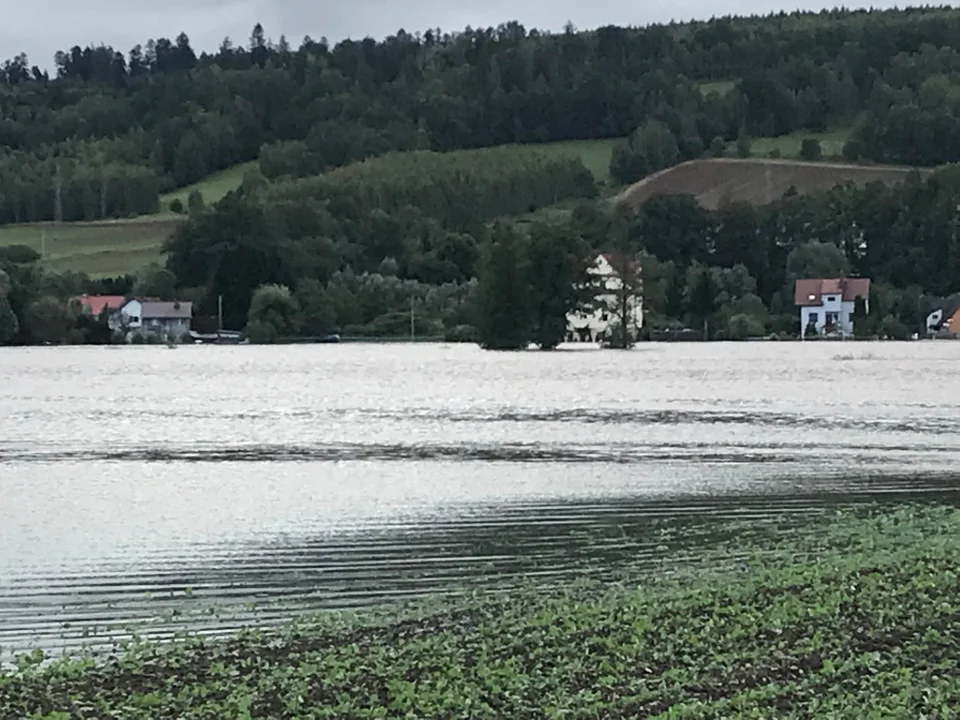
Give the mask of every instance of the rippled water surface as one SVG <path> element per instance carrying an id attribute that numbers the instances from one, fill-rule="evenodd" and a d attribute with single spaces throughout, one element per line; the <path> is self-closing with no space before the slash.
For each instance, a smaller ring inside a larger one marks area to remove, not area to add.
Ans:
<path id="1" fill-rule="evenodd" d="M 619 565 L 696 555 L 697 548 L 789 523 L 839 504 L 917 500 L 957 503 L 960 472 L 960 343 L 792 343 L 645 345 L 627 353 L 585 350 L 491 355 L 473 347 L 372 345 L 241 347 L 7 349 L 0 356 L 0 652 L 80 643 L 88 634 L 120 636 L 135 622 L 160 630 L 224 631 L 241 623 L 281 621 L 302 609 L 363 605 L 419 595 L 605 572 Z"/>

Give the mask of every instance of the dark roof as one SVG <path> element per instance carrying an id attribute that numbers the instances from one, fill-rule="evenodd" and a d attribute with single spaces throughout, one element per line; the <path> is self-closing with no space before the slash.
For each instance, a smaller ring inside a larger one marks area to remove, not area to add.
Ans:
<path id="1" fill-rule="evenodd" d="M 192 319 L 192 303 L 174 301 L 170 302 L 150 301 L 143 301 L 142 306 L 141 317 L 144 319 Z"/>
<path id="2" fill-rule="evenodd" d="M 796 281 L 795 290 L 795 306 L 822 306 L 822 296 L 826 294 L 842 294 L 843 301 L 850 302 L 858 298 L 869 298 L 870 280 L 866 278 L 836 278 L 832 279 L 801 279 Z"/>

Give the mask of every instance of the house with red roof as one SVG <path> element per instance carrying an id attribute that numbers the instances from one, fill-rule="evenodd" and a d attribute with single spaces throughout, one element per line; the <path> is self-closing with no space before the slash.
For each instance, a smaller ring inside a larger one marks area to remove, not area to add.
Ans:
<path id="1" fill-rule="evenodd" d="M 817 335 L 843 337 L 852 336 L 854 332 L 854 314 L 857 300 L 863 299 L 867 313 L 869 309 L 870 280 L 865 278 L 837 278 L 833 279 L 801 279 L 796 281 L 795 290 L 795 305 L 800 308 L 801 340 L 815 327 Z"/>
<path id="2" fill-rule="evenodd" d="M 104 310 L 111 312 L 119 310 L 126 303 L 126 298 L 122 296 L 96 295 L 94 296 L 84 294 L 73 299 L 80 304 L 82 311 L 98 318 Z"/>

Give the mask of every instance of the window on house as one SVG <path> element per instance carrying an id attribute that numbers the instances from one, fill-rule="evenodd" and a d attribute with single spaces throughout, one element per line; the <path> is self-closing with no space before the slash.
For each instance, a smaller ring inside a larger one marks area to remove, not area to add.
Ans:
<path id="1" fill-rule="evenodd" d="M 815 323 L 819 322 L 819 313 L 813 312 L 811 312 L 808 317 L 808 322 L 812 322 Z"/>

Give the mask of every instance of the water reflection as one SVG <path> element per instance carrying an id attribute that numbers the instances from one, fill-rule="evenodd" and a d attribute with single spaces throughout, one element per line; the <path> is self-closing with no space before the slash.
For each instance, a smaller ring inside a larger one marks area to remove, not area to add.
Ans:
<path id="1" fill-rule="evenodd" d="M 0 645 L 6 652 L 39 644 L 51 649 L 84 641 L 86 635 L 122 637 L 129 625 L 142 624 L 161 634 L 183 629 L 220 633 L 248 623 L 276 623 L 306 609 L 361 606 L 401 598 L 583 576 L 608 576 L 627 564 L 649 569 L 696 558 L 703 548 L 725 547 L 734 560 L 738 538 L 787 532 L 836 505 L 958 500 L 960 381 L 954 379 L 952 346 L 945 344 L 877 345 L 868 356 L 793 345 L 658 347 L 646 352 L 488 355 L 466 348 L 202 348 L 167 354 L 151 348 L 114 351 L 63 349 L 13 351 L 0 357 Z"/>

